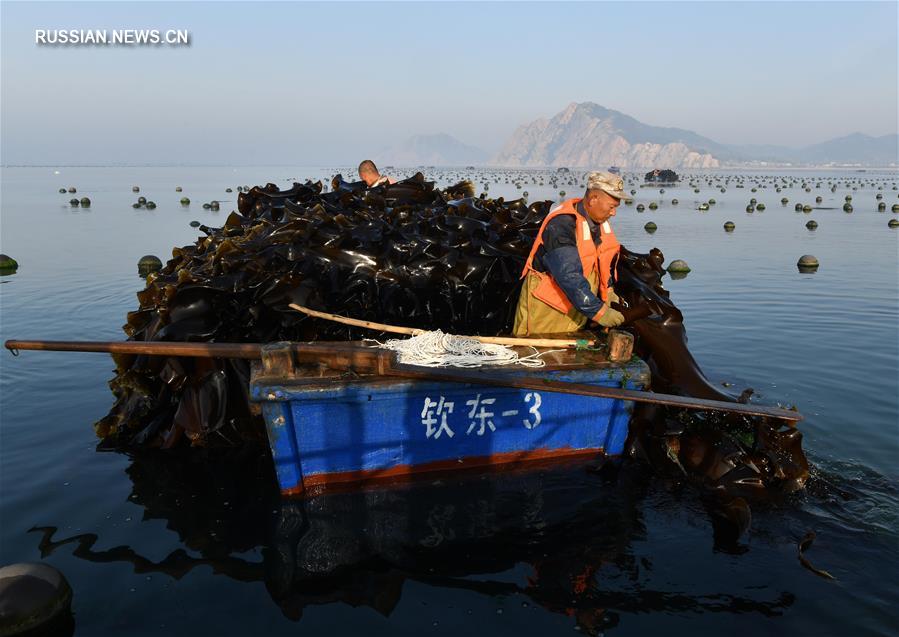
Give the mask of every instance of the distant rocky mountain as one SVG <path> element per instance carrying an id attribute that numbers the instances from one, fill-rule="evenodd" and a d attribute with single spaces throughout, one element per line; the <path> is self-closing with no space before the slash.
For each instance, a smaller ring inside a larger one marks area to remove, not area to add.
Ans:
<path id="1" fill-rule="evenodd" d="M 472 164 L 484 164 L 489 156 L 487 152 L 479 148 L 465 144 L 450 135 L 441 133 L 433 135 L 415 135 L 401 143 L 377 154 L 374 161 L 379 164 L 390 164 L 402 166 L 432 165 L 437 166 L 458 166 Z"/>
<path id="2" fill-rule="evenodd" d="M 662 166 L 676 168 L 717 168 L 721 160 L 720 155 L 731 155 L 727 148 L 709 139 L 687 130 L 646 125 L 627 115 L 590 102 L 572 103 L 550 120 L 540 119 L 519 127 L 490 163 L 503 166 L 579 166 L 583 167 L 616 165 L 625 168 L 638 168 Z"/>
<path id="3" fill-rule="evenodd" d="M 722 166 L 737 166 L 761 162 L 803 164 L 854 164 L 888 166 L 898 164 L 899 135 L 872 137 L 859 133 L 798 149 L 779 146 L 725 145 L 688 130 L 647 125 L 627 115 L 590 102 L 572 103 L 551 119 L 539 119 L 519 127 L 490 163 L 499 166 L 561 166 L 600 167 L 613 165 L 633 169 L 662 167 L 669 168 L 712 168 Z"/>

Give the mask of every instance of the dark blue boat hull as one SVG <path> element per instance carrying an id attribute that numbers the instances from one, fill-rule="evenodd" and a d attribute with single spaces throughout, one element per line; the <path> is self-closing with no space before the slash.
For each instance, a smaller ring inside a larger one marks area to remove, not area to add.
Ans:
<path id="1" fill-rule="evenodd" d="M 415 474 L 544 461 L 587 455 L 614 456 L 622 454 L 634 403 L 619 400 L 490 386 L 381 379 L 337 382 L 280 382 L 258 378 L 251 384 L 252 398 L 261 402 L 281 492 L 285 495 L 297 495 L 317 486 L 405 478 Z M 622 366 L 601 369 L 589 368 L 560 371 L 529 371 L 511 374 L 614 387 L 642 388 L 649 374 L 641 360 Z"/>

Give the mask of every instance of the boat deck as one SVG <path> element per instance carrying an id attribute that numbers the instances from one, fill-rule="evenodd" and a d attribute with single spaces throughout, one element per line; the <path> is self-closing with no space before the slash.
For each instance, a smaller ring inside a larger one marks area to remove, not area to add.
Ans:
<path id="1" fill-rule="evenodd" d="M 599 385 L 604 378 L 609 381 L 625 379 L 628 384 L 644 387 L 649 386 L 650 377 L 648 365 L 636 356 L 625 362 L 610 362 L 605 348 L 589 349 L 560 349 L 521 347 L 512 347 L 521 358 L 539 352 L 546 365 L 539 368 L 516 365 L 487 364 L 474 368 L 445 368 L 457 371 L 464 370 L 465 374 L 475 377 L 484 376 L 492 378 L 515 378 L 526 377 L 559 381 L 583 382 L 583 377 L 577 373 L 587 369 L 594 370 L 593 377 Z M 353 370 L 351 362 L 348 370 L 322 363 L 305 363 L 291 360 L 291 354 L 283 349 L 276 348 L 263 354 L 263 360 L 252 365 L 251 387 L 267 387 L 280 386 L 310 389 L 318 387 L 324 390 L 333 390 L 336 383 L 352 385 L 360 383 L 386 385 L 398 385 L 419 384 L 423 382 L 382 376 L 377 373 Z M 592 333 L 579 332 L 560 336 L 583 339 L 596 337 Z M 277 395 L 258 395 L 254 391 L 253 400 L 279 400 Z M 351 341 L 346 344 L 353 347 L 371 344 L 364 341 Z"/>

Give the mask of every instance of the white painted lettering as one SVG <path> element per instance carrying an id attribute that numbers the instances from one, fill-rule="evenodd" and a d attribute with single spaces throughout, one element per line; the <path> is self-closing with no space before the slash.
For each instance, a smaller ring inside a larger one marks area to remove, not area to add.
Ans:
<path id="1" fill-rule="evenodd" d="M 534 404 L 529 408 L 529 414 L 533 415 L 533 421 L 530 417 L 521 421 L 527 429 L 534 429 L 539 425 L 542 419 L 539 409 L 542 403 L 542 400 L 540 394 L 536 392 L 529 392 L 525 395 L 524 402 L 529 403 L 533 401 Z"/>
<path id="2" fill-rule="evenodd" d="M 487 411 L 485 406 L 489 406 L 495 403 L 496 398 L 487 398 L 481 399 L 481 394 L 477 394 L 474 399 L 466 401 L 466 405 L 471 407 L 468 414 L 470 421 L 469 427 L 465 434 L 471 434 L 475 427 L 479 426 L 477 433 L 478 436 L 483 436 L 488 426 L 491 431 L 496 431 L 495 425 L 491 419 L 495 414 L 491 411 Z"/>
<path id="3" fill-rule="evenodd" d="M 446 400 L 441 394 L 438 401 L 432 401 L 429 396 L 425 398 L 421 415 L 421 423 L 426 426 L 426 437 L 437 439 L 445 432 L 449 438 L 454 437 L 454 433 L 448 423 L 448 415 L 452 413 L 454 409 L 454 403 Z M 435 426 L 439 421 L 439 426 Z M 436 419 L 439 415 L 440 420 Z"/>

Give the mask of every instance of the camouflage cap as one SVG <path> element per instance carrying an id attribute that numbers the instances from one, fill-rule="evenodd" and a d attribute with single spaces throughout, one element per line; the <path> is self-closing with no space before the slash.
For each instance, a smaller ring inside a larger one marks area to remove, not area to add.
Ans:
<path id="1" fill-rule="evenodd" d="M 623 180 L 619 175 L 603 171 L 590 172 L 587 178 L 587 190 L 601 190 L 618 199 L 629 199 L 629 196 L 625 193 Z"/>

